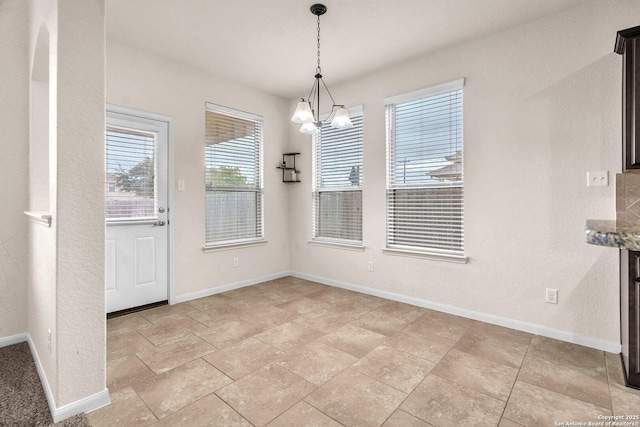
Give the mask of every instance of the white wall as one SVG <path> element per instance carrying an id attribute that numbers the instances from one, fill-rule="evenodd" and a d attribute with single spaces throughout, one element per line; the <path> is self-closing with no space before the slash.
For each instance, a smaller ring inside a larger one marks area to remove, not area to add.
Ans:
<path id="1" fill-rule="evenodd" d="M 54 220 L 57 224 L 56 236 L 57 312 L 57 351 L 58 387 L 57 406 L 63 406 L 98 393 L 106 393 L 105 277 L 104 175 L 105 83 L 105 21 L 104 0 L 65 0 L 58 2 L 57 10 L 56 131 L 56 204 Z"/>
<path id="2" fill-rule="evenodd" d="M 48 32 L 48 88 L 41 81 L 27 83 L 26 103 L 31 99 L 30 149 L 43 151 L 31 153 L 31 182 L 25 183 L 22 189 L 26 195 L 31 194 L 32 209 L 48 209 L 52 217 L 51 228 L 33 223 L 29 225 L 29 268 L 28 303 L 21 309 L 29 315 L 27 328 L 55 421 L 108 403 L 108 393 L 105 387 L 105 364 L 104 209 L 104 54 L 105 26 L 104 1 L 67 0 L 63 1 L 33 0 L 29 4 L 29 15 L 18 22 L 24 30 L 24 52 L 29 58 L 23 74 L 30 80 L 35 59 L 47 61 L 40 55 L 42 44 L 36 48 L 39 35 Z M 27 174 L 30 168 L 29 163 L 25 162 L 18 166 Z M 46 66 L 36 68 L 41 77 L 47 70 Z M 48 329 L 52 332 L 50 349 L 48 343 Z"/>
<path id="3" fill-rule="evenodd" d="M 107 43 L 107 103 L 165 115 L 173 118 L 173 181 L 170 186 L 174 189 L 171 207 L 171 229 L 173 240 L 173 290 L 179 300 L 212 291 L 220 286 L 262 278 L 289 270 L 288 237 L 288 185 L 281 183 L 281 171 L 274 168 L 282 161 L 281 155 L 287 144 L 288 132 L 288 103 L 280 98 L 224 80 L 177 63 L 167 61 L 146 52 L 115 44 Z M 205 253 L 202 250 L 204 242 L 204 111 L 206 101 L 264 116 L 264 146 L 265 236 L 268 243 L 264 245 Z M 176 180 L 185 180 L 185 191 L 176 191 Z M 239 257 L 239 268 L 233 268 L 233 257 Z"/>
<path id="4" fill-rule="evenodd" d="M 308 180 L 291 191 L 291 203 L 298 213 L 291 218 L 291 269 L 300 273 L 418 299 L 460 310 L 479 313 L 481 317 L 520 327 L 536 325 L 560 337 L 611 349 L 619 344 L 618 250 L 587 245 L 583 236 L 586 218 L 615 219 L 615 193 L 612 179 L 621 166 L 621 57 L 612 52 L 616 31 L 637 25 L 640 3 L 633 0 L 615 1 L 590 1 L 568 11 L 362 77 L 330 89 L 337 101 L 351 105 L 364 104 L 364 174 L 363 219 L 365 253 L 308 245 L 311 231 L 311 184 Z M 464 101 L 465 198 L 465 252 L 470 262 L 465 265 L 383 254 L 385 239 L 385 127 L 383 98 L 459 78 L 465 76 Z M 290 127 L 291 150 L 302 151 L 301 169 L 310 171 L 310 138 Z M 586 171 L 609 170 L 610 187 L 586 187 Z M 544 297 L 546 287 L 559 289 L 559 305 L 545 304 Z M 375 272 L 367 272 L 368 260 L 374 261 Z"/>
<path id="5" fill-rule="evenodd" d="M 0 145 L 2 152 L 0 159 L 0 202 L 2 209 L 0 220 L 0 339 L 25 332 L 27 327 L 27 220 L 23 212 L 28 209 L 28 137 L 29 133 L 28 60 L 28 34 L 26 24 L 28 17 L 28 6 L 25 2 L 5 1 L 0 3 L 0 77 Z"/>
<path id="6" fill-rule="evenodd" d="M 56 130 L 54 115 L 50 116 L 55 110 L 55 98 L 51 98 L 50 93 L 55 87 L 55 65 L 57 61 L 55 32 L 50 33 L 49 28 L 55 29 L 56 4 L 35 0 L 30 2 L 29 49 L 30 107 L 29 178 L 30 210 L 54 213 L 56 188 L 56 147 L 54 143 Z M 54 399 L 57 391 L 58 377 L 57 363 L 56 278 L 56 238 L 57 222 L 54 218 L 50 228 L 33 221 L 29 222 L 29 269 L 28 292 L 28 330 L 38 359 Z M 51 341 L 49 350 L 49 330 L 51 330 Z"/>

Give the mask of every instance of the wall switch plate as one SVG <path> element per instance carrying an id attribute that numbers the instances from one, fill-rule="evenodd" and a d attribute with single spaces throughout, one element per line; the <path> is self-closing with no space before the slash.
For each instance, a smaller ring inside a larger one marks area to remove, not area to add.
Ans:
<path id="1" fill-rule="evenodd" d="M 373 261 L 369 261 L 368 260 L 367 269 L 369 272 L 373 272 L 374 270 L 374 265 Z"/>
<path id="2" fill-rule="evenodd" d="M 545 299 L 547 303 L 553 304 L 557 304 L 558 302 L 558 291 L 559 290 L 555 289 L 546 288 L 546 295 L 545 293 L 546 298 Z"/>
<path id="3" fill-rule="evenodd" d="M 233 267 L 235 268 L 239 267 L 239 259 L 238 257 L 234 257 L 233 260 Z"/>
<path id="4" fill-rule="evenodd" d="M 51 336 L 52 334 L 51 329 L 48 329 L 47 332 L 48 333 L 47 340 L 48 352 L 51 353 Z"/>
<path id="5" fill-rule="evenodd" d="M 587 187 L 604 186 L 609 186 L 608 171 L 593 171 L 591 172 L 587 172 Z"/>
<path id="6" fill-rule="evenodd" d="M 185 181 L 183 180 L 178 180 L 177 183 L 177 187 L 178 191 L 184 191 L 185 189 Z"/>

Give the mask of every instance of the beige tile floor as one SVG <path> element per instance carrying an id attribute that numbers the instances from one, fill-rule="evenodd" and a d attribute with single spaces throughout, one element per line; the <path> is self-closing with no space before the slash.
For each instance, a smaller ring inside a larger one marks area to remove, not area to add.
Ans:
<path id="1" fill-rule="evenodd" d="M 366 426 L 553 426 L 555 422 L 598 422 L 599 416 L 640 415 L 640 392 L 624 387 L 621 366 L 617 355 L 320 284 L 289 277 L 172 306 L 166 306 L 109 320 L 107 336 L 107 378 L 112 404 L 88 414 L 93 426 Z"/>

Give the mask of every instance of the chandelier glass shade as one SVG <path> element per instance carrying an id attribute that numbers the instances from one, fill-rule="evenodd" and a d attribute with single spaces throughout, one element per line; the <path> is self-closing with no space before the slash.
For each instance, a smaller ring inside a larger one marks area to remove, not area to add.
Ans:
<path id="1" fill-rule="evenodd" d="M 329 122 L 332 127 L 340 129 L 345 129 L 353 127 L 348 112 L 344 105 L 336 104 L 328 88 L 324 82 L 321 72 L 320 61 L 320 16 L 326 12 L 326 7 L 321 4 L 314 4 L 310 9 L 312 13 L 317 16 L 317 65 L 314 83 L 307 99 L 301 98 L 291 119 L 292 122 L 301 123 L 300 132 L 308 134 L 316 134 L 320 132 L 323 124 Z M 331 100 L 332 104 L 332 108 L 330 113 L 323 122 L 320 117 L 320 92 L 321 86 L 325 89 Z"/>

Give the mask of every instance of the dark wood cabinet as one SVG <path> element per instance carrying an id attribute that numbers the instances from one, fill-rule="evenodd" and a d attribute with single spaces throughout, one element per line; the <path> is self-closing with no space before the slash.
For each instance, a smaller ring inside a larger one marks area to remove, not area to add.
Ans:
<path id="1" fill-rule="evenodd" d="M 614 51 L 623 56 L 623 170 L 640 169 L 640 104 L 640 59 L 640 26 L 618 31 Z"/>
<path id="2" fill-rule="evenodd" d="M 622 358 L 626 382 L 628 386 L 640 389 L 640 251 L 635 251 L 621 250 L 621 324 Z"/>

